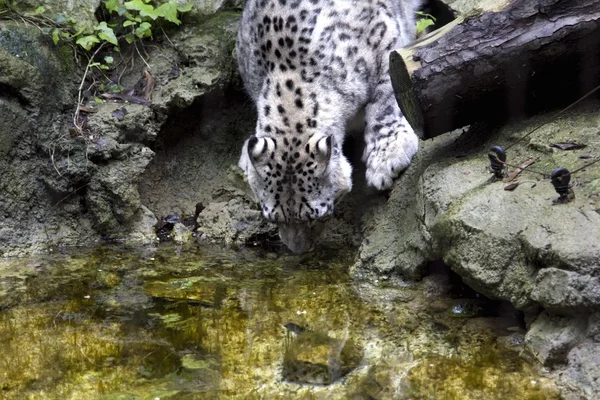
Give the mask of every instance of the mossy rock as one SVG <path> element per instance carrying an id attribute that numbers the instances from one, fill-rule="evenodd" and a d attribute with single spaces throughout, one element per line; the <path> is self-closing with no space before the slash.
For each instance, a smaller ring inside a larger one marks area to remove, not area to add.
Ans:
<path id="1" fill-rule="evenodd" d="M 292 382 L 315 384 L 331 384 L 357 367 L 362 357 L 362 350 L 351 340 L 342 340 L 333 338 L 320 332 L 304 331 L 287 343 L 283 364 L 282 379 Z"/>
<path id="2" fill-rule="evenodd" d="M 96 11 L 102 2 L 102 0 L 80 0 L 76 1 L 58 0 L 4 0 L 5 5 L 19 14 L 32 15 L 36 15 L 36 11 L 41 7 L 44 9 L 43 16 L 57 22 L 66 22 L 68 18 L 74 20 L 78 30 L 80 27 L 93 28 L 98 22 L 95 16 Z M 0 0 L 0 10 L 4 7 Z"/>
<path id="3" fill-rule="evenodd" d="M 70 75 L 75 69 L 72 55 L 66 46 L 55 47 L 49 38 L 43 34 L 35 27 L 8 21 L 0 22 L 0 85 L 5 87 L 3 95 L 16 98 L 23 105 L 36 107 L 44 111 L 60 110 L 73 103 L 72 93 L 75 88 L 74 79 L 70 79 Z"/>

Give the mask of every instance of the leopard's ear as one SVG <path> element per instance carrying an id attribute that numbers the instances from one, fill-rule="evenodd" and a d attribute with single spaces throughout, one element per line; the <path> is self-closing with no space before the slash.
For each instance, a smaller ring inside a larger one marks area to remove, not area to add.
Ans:
<path id="1" fill-rule="evenodd" d="M 333 145 L 333 135 L 328 136 L 324 137 L 319 140 L 316 145 L 316 152 L 320 158 L 324 161 L 328 161 L 331 156 Z"/>
<path id="2" fill-rule="evenodd" d="M 335 141 L 334 135 L 328 135 L 330 136 L 325 136 L 311 140 L 307 146 L 309 146 L 309 150 L 310 156 L 316 163 L 315 174 L 318 176 L 322 175 L 326 170 L 329 165 L 334 147 Z"/>
<path id="3" fill-rule="evenodd" d="M 241 153 L 240 159 L 238 162 L 238 167 L 243 171 L 245 175 L 248 175 L 248 168 L 250 167 L 251 163 L 250 159 L 248 155 L 248 145 L 249 139 L 244 142 Z"/>
<path id="4" fill-rule="evenodd" d="M 247 142 L 247 155 L 249 159 L 256 169 L 268 162 L 271 153 L 274 152 L 277 146 L 276 142 L 271 138 L 267 137 L 263 137 L 251 136 Z"/>

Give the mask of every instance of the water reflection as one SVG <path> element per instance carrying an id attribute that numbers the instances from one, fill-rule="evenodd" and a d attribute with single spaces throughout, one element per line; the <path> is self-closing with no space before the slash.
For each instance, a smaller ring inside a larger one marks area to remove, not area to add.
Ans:
<path id="1" fill-rule="evenodd" d="M 379 287 L 351 281 L 345 272 L 352 261 L 352 254 L 341 252 L 322 252 L 308 256 L 268 255 L 260 258 L 256 253 L 203 248 L 180 251 L 168 247 L 153 251 L 135 251 L 116 248 L 98 248 L 90 253 L 0 261 L 0 397 L 8 399 L 208 399 L 212 398 L 435 399 L 490 399 L 558 399 L 555 385 L 515 354 L 521 334 L 517 320 L 491 314 L 455 316 L 458 301 L 431 289 L 432 281 L 405 287 Z"/>

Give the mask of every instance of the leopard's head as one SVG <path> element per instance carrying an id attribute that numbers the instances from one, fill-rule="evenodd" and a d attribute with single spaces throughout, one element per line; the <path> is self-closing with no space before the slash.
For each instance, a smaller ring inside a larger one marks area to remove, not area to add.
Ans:
<path id="1" fill-rule="evenodd" d="M 311 136 L 303 136 L 303 140 L 296 137 L 252 136 L 245 142 L 239 164 L 246 174 L 249 185 L 260 201 L 263 217 L 277 224 L 282 241 L 295 253 L 302 253 L 310 250 L 321 235 L 325 221 L 333 215 L 335 201 L 351 190 L 351 166 L 341 151 L 341 145 L 332 134 L 326 135 L 316 133 Z"/>

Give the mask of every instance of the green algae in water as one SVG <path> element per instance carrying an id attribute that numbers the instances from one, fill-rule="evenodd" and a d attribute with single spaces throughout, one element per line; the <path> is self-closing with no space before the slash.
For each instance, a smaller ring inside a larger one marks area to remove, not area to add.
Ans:
<path id="1" fill-rule="evenodd" d="M 557 399 L 554 383 L 498 343 L 498 328 L 487 329 L 495 323 L 493 318 L 453 318 L 446 313 L 453 299 L 428 299 L 419 285 L 407 288 L 382 288 L 351 281 L 345 271 L 352 262 L 352 254 L 324 252 L 305 256 L 286 255 L 264 259 L 253 253 L 202 248 L 184 250 L 172 248 L 129 250 L 101 247 L 89 253 L 0 261 L 0 399 L 115 399 L 308 398 L 327 399 L 364 398 L 387 399 Z M 329 385 L 311 385 L 286 382 L 281 378 L 285 354 L 299 354 L 285 326 L 303 327 L 300 336 L 317 332 L 332 343 L 353 342 L 354 365 L 358 367 Z"/>

